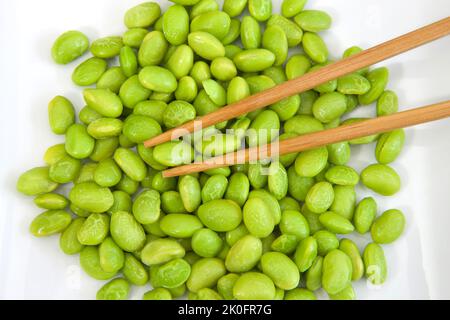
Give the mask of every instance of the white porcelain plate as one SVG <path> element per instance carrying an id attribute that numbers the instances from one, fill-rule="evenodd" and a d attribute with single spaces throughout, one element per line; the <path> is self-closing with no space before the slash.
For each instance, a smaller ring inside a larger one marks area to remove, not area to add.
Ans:
<path id="1" fill-rule="evenodd" d="M 54 65 L 50 57 L 50 49 L 54 39 L 61 33 L 70 29 L 80 29 L 92 39 L 102 36 L 120 34 L 124 31 L 123 16 L 126 9 L 144 0 L 13 0 L 0 0 L 0 123 L 0 298 L 36 299 L 93 299 L 101 283 L 91 279 L 80 269 L 77 257 L 65 256 L 58 248 L 58 237 L 35 239 L 28 232 L 29 222 L 41 211 L 33 205 L 32 199 L 24 197 L 15 191 L 16 180 L 20 173 L 32 167 L 43 165 L 42 156 L 47 147 L 63 141 L 63 137 L 54 136 L 49 130 L 47 116 L 47 103 L 54 95 L 66 95 L 80 109 L 83 105 L 79 89 L 72 84 L 70 74 L 80 60 L 65 66 Z M 362 279 L 355 287 L 359 299 L 450 299 L 450 208 L 450 119 L 407 130 L 407 144 L 401 156 L 393 165 L 402 176 L 402 191 L 393 197 L 380 197 L 361 187 L 358 191 L 358 200 L 367 195 L 376 196 L 380 212 L 394 207 L 403 210 L 407 218 L 407 227 L 403 236 L 393 244 L 384 246 L 389 266 L 388 281 L 381 287 L 368 286 Z M 333 57 L 338 59 L 346 48 L 356 45 L 366 48 L 450 15 L 449 0 L 316 0 L 309 1 L 308 8 L 325 10 L 332 15 L 334 22 L 331 30 L 323 34 Z M 391 73 L 389 89 L 397 91 L 402 110 L 450 99 L 450 36 L 385 62 Z M 374 161 L 374 145 L 353 148 L 352 165 L 360 170 Z M 355 114 L 374 114 L 374 107 L 361 107 Z M 133 288 L 133 298 L 138 299 L 147 288 Z M 369 241 L 369 237 L 357 237 L 361 248 Z M 159 0 L 165 9 L 171 2 Z M 274 1 L 277 12 L 282 1 Z"/>

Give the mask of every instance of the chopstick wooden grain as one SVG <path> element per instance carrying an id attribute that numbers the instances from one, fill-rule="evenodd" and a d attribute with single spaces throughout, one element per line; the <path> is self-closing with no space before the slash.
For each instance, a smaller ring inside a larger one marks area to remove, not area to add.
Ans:
<path id="1" fill-rule="evenodd" d="M 259 159 L 260 154 L 267 155 L 266 159 L 278 155 L 283 155 L 315 148 L 326 145 L 394 130 L 445 118 L 450 117 L 450 100 L 443 102 L 405 111 L 382 117 L 372 119 L 339 127 L 305 135 L 278 142 L 278 146 L 267 145 L 246 149 L 209 159 L 204 162 L 185 165 L 166 170 L 162 173 L 164 177 L 171 177 L 189 174 L 240 163 L 247 163 L 249 159 L 254 160 Z"/>
<path id="2" fill-rule="evenodd" d="M 251 96 L 236 103 L 224 107 L 214 112 L 187 123 L 177 128 L 168 131 L 144 142 L 145 147 L 151 147 L 183 136 L 203 128 L 234 118 L 241 115 L 267 106 L 291 96 L 311 89 L 319 85 L 374 64 L 437 39 L 450 34 L 450 16 L 446 18 L 376 46 L 357 54 L 324 67 L 314 72 L 308 73 L 301 77 L 285 82 L 270 89 Z"/>

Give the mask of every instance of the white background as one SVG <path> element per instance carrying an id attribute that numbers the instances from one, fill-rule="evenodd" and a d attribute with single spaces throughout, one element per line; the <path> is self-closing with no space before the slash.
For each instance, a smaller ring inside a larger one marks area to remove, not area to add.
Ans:
<path id="1" fill-rule="evenodd" d="M 55 65 L 50 59 L 50 49 L 54 39 L 61 33 L 69 29 L 80 29 L 92 39 L 103 36 L 120 34 L 125 30 L 122 21 L 126 9 L 140 2 L 139 0 L 0 0 L 0 123 L 0 298 L 36 299 L 93 299 L 101 283 L 88 278 L 79 268 L 77 257 L 64 256 L 58 248 L 58 237 L 35 239 L 28 232 L 29 222 L 40 212 L 29 199 L 15 192 L 16 180 L 20 173 L 32 167 L 43 165 L 42 155 L 49 146 L 63 141 L 63 137 L 53 136 L 49 130 L 47 116 L 47 103 L 55 95 L 66 95 L 79 109 L 83 106 L 80 90 L 71 83 L 70 74 L 80 60 L 66 66 Z M 394 166 L 402 176 L 403 187 L 400 193 L 390 198 L 376 196 L 381 211 L 395 207 L 403 210 L 408 222 L 405 234 L 396 243 L 384 247 L 390 268 L 388 280 L 381 288 L 368 287 L 363 280 L 356 284 L 357 296 L 362 299 L 450 299 L 450 214 L 449 210 L 450 186 L 450 119 L 438 122 L 407 130 L 407 143 L 403 153 Z M 333 28 L 323 35 L 335 59 L 349 46 L 356 45 L 366 48 L 450 15 L 450 0 L 314 0 L 306 8 L 322 9 L 330 13 L 334 20 Z M 450 36 L 383 63 L 392 71 L 389 87 L 398 93 L 402 110 L 450 99 Z M 353 149 L 352 165 L 361 170 L 374 160 L 372 145 Z M 142 292 L 149 288 L 133 288 L 133 298 L 140 298 Z M 374 115 L 373 106 L 357 112 Z M 359 237 L 358 242 L 362 248 L 369 239 Z M 361 188 L 358 199 L 371 193 Z M 170 4 L 166 1 L 159 1 L 165 9 Z"/>

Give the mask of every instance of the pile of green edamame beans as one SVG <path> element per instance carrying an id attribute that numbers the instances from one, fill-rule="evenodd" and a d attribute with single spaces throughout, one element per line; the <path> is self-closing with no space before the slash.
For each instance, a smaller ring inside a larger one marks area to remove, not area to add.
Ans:
<path id="1" fill-rule="evenodd" d="M 38 237 L 60 234 L 60 249 L 67 255 L 79 254 L 81 268 L 94 279 L 108 281 L 97 293 L 97 299 L 127 299 L 132 286 L 152 286 L 142 299 L 172 299 L 180 297 L 203 300 L 214 299 L 316 299 L 316 291 L 323 288 L 331 299 L 356 299 L 352 282 L 364 278 L 372 284 L 381 285 L 387 279 L 387 265 L 382 245 L 394 242 L 403 232 L 405 219 L 401 210 L 391 209 L 377 216 L 377 204 L 373 196 L 357 201 L 355 186 L 361 181 L 364 186 L 383 196 L 392 196 L 400 190 L 400 177 L 389 165 L 400 154 L 405 138 L 403 130 L 370 136 L 260 162 L 217 169 L 176 178 L 163 178 L 161 171 L 206 156 L 215 156 L 247 146 L 258 145 L 364 120 L 347 116 L 355 108 L 376 103 L 377 116 L 398 112 L 398 99 L 394 92 L 387 90 L 388 71 L 385 67 L 361 70 L 235 119 L 202 130 L 200 137 L 169 142 L 146 150 L 143 141 L 225 106 L 331 63 L 327 47 L 319 34 L 331 27 L 332 20 L 326 12 L 305 8 L 306 0 L 284 0 L 279 14 L 274 14 L 271 0 L 225 0 L 221 11 L 216 0 L 173 0 L 164 14 L 157 3 L 147 2 L 127 10 L 124 20 L 127 30 L 122 36 L 109 36 L 92 42 L 80 31 L 69 31 L 57 38 L 50 53 L 58 64 L 69 64 L 89 50 L 93 56 L 77 66 L 72 73 L 73 83 L 85 87 L 83 94 L 86 104 L 77 115 L 73 104 L 63 96 L 56 96 L 48 105 L 50 127 L 55 134 L 65 135 L 65 142 L 49 148 L 43 157 L 46 165 L 29 170 L 20 176 L 16 188 L 26 195 L 35 196 L 34 203 L 45 211 L 32 220 L 30 232 Z M 376 162 L 359 173 L 348 165 L 352 147 L 374 143 Z M 361 234 L 370 233 L 372 240 L 361 253 L 356 244 L 344 236 L 355 231 Z M 74 183 L 67 195 L 56 192 L 61 185 Z M 362 50 L 351 46 L 342 56 L 346 58 Z M 245 136 L 251 129 L 257 136 Z M 290 48 L 298 53 L 289 55 Z"/>

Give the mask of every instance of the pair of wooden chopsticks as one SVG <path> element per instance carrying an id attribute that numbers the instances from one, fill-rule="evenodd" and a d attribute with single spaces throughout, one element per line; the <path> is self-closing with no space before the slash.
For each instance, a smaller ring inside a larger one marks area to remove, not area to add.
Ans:
<path id="1" fill-rule="evenodd" d="M 441 20 L 371 48 L 360 53 L 324 67 L 314 72 L 308 73 L 301 77 L 291 80 L 232 104 L 164 133 L 145 142 L 145 147 L 151 147 L 180 137 L 195 131 L 200 121 L 202 129 L 221 122 L 235 118 L 240 115 L 259 109 L 291 96 L 311 89 L 319 85 L 369 66 L 450 34 L 450 16 Z M 441 119 L 450 116 L 450 100 L 440 103 L 362 122 L 297 137 L 279 142 L 279 148 L 275 155 L 270 153 L 270 145 L 241 150 L 234 153 L 209 159 L 201 163 L 194 163 L 170 169 L 163 172 L 164 177 L 176 176 L 203 171 L 208 169 L 233 165 L 253 158 L 254 153 L 265 154 L 269 157 L 291 153 L 374 134 L 379 133 Z M 267 152 L 260 152 L 262 148 Z"/>

